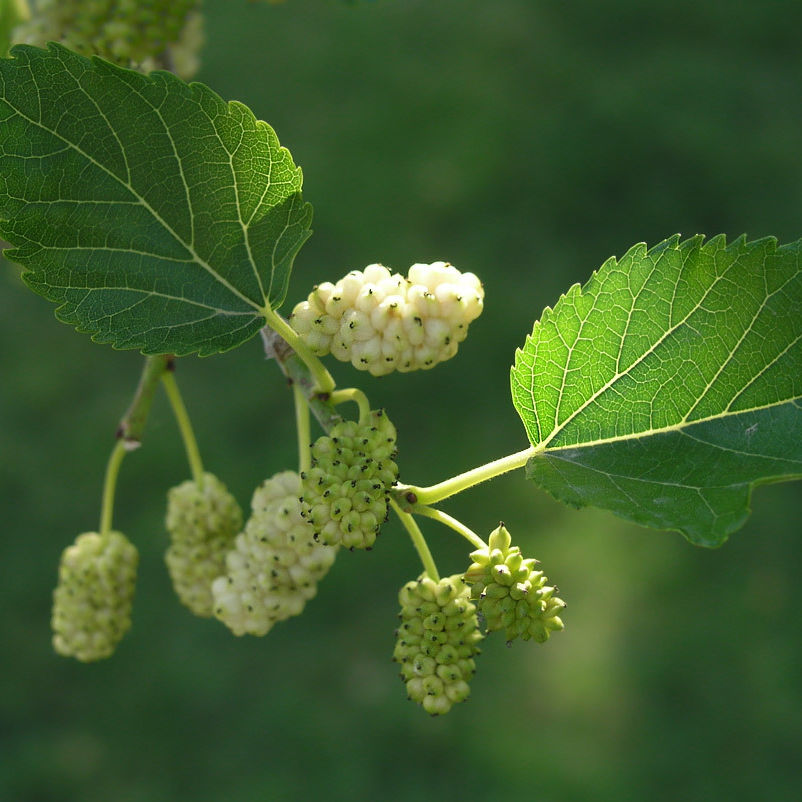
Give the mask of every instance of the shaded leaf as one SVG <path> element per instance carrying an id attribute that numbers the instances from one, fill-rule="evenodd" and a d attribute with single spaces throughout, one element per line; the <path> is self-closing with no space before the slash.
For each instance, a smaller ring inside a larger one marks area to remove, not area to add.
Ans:
<path id="1" fill-rule="evenodd" d="M 46 50 L 15 46 L 12 59 L 0 61 L 0 232 L 15 247 L 4 254 L 25 267 L 24 280 L 35 291 L 58 304 L 57 317 L 102 342 L 149 353 L 208 354 L 231 349 L 253 336 L 263 324 L 266 305 L 275 308 L 284 300 L 294 257 L 310 233 L 311 207 L 301 199 L 302 174 L 271 128 L 238 102 L 226 103 L 203 84 L 188 85 L 165 71 L 145 76 L 95 58 L 90 61 L 56 44 Z"/>

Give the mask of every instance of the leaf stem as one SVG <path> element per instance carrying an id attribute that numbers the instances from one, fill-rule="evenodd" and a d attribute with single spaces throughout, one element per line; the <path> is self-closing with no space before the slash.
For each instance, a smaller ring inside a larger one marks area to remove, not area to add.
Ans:
<path id="1" fill-rule="evenodd" d="M 536 452 L 535 447 L 531 446 L 526 449 L 488 463 L 434 485 L 423 488 L 411 485 L 398 485 L 392 492 L 410 504 L 427 506 L 436 503 L 476 485 L 523 466 Z"/>
<path id="2" fill-rule="evenodd" d="M 111 530 L 116 486 L 120 468 L 122 461 L 129 449 L 125 439 L 121 437 L 117 441 L 110 455 L 106 469 L 102 497 L 100 523 L 100 537 L 105 540 Z"/>
<path id="3" fill-rule="evenodd" d="M 176 382 L 172 368 L 162 373 L 162 381 L 175 417 L 185 448 L 188 461 L 194 481 L 199 487 L 203 485 L 204 477 L 204 470 L 197 442 L 192 427 L 191 422 Z"/>
<path id="4" fill-rule="evenodd" d="M 487 544 L 482 540 L 483 539 L 461 522 L 443 511 L 432 507 L 416 505 L 412 509 L 412 513 L 425 516 L 438 521 L 449 527 L 460 534 L 474 546 L 480 549 L 486 548 Z"/>
<path id="5" fill-rule="evenodd" d="M 302 389 L 297 385 L 293 385 L 293 393 L 295 408 L 296 423 L 298 442 L 298 451 L 299 473 L 303 473 L 310 470 L 311 466 L 311 434 L 309 408 L 305 395 Z"/>
<path id="6" fill-rule="evenodd" d="M 275 331 L 285 340 L 304 362 L 315 379 L 316 393 L 331 393 L 336 385 L 331 375 L 320 360 L 303 341 L 287 322 L 276 312 L 269 307 L 265 307 L 263 311 L 267 325 Z"/>
<path id="7" fill-rule="evenodd" d="M 409 534 L 413 544 L 420 558 L 424 568 L 425 573 L 436 582 L 439 582 L 440 578 L 435 562 L 424 537 L 414 518 L 408 513 L 401 509 L 394 499 L 390 498 L 390 504 Z"/>
<path id="8" fill-rule="evenodd" d="M 370 403 L 365 393 L 357 388 L 352 387 L 345 389 L 333 391 L 329 396 L 330 403 L 337 405 L 351 401 L 357 403 L 359 408 L 359 423 L 364 424 L 368 419 L 370 415 Z"/>

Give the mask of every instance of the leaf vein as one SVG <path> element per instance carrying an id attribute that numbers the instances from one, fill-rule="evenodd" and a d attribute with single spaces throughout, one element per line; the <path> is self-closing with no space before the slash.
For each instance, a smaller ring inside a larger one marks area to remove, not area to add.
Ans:
<path id="1" fill-rule="evenodd" d="M 153 217 L 176 241 L 187 249 L 193 257 L 193 261 L 208 272 L 234 295 L 244 302 L 258 311 L 260 307 L 244 295 L 227 281 L 200 257 L 194 249 L 190 247 L 147 201 L 147 200 L 136 191 L 133 186 L 123 181 L 108 168 L 90 155 L 76 144 L 70 141 L 57 132 L 38 122 L 15 108 L 15 112 L 18 116 L 61 140 L 71 147 L 78 153 L 127 189 Z"/>

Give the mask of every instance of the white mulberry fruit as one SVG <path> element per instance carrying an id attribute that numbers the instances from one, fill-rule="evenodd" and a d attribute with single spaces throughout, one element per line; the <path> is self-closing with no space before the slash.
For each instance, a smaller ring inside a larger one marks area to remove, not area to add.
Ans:
<path id="1" fill-rule="evenodd" d="M 166 524 L 172 542 L 164 557 L 174 588 L 182 603 L 198 616 L 211 617 L 214 611 L 211 582 L 225 570 L 225 558 L 242 526 L 242 512 L 237 502 L 220 480 L 212 474 L 206 472 L 201 486 L 191 479 L 169 490 Z"/>
<path id="2" fill-rule="evenodd" d="M 110 531 L 105 537 L 95 532 L 82 533 L 62 554 L 52 613 L 53 645 L 57 653 L 87 662 L 109 657 L 131 625 L 131 609 L 135 586 L 138 554 L 135 546 L 120 532 Z"/>
<path id="3" fill-rule="evenodd" d="M 397 631 L 393 659 L 401 665 L 401 676 L 406 685 L 408 697 L 420 704 L 429 714 L 436 715 L 448 712 L 454 704 L 465 700 L 470 694 L 469 683 L 475 671 L 474 657 L 480 652 L 479 645 L 483 637 L 479 629 L 475 605 L 471 602 L 469 589 L 460 576 L 456 575 L 436 582 L 427 576 L 405 584 L 399 594 L 401 624 Z"/>
<path id="4" fill-rule="evenodd" d="M 342 545 L 348 548 L 368 549 L 373 546 L 380 528 L 387 516 L 388 492 L 397 479 L 398 471 L 395 461 L 396 430 L 383 410 L 371 412 L 369 419 L 363 424 L 352 421 L 343 421 L 332 427 L 330 434 L 319 438 L 312 446 L 312 468 L 302 474 L 302 514 L 313 527 L 316 539 L 327 545 Z"/>
<path id="5" fill-rule="evenodd" d="M 374 376 L 386 375 L 395 370 L 403 372 L 429 368 L 454 356 L 467 334 L 469 324 L 481 314 L 484 294 L 481 282 L 473 273 L 463 273 L 448 263 L 437 262 L 430 264 L 415 264 L 409 270 L 406 278 L 378 264 L 369 265 L 364 271 L 352 271 L 335 284 L 328 282 L 321 284 L 302 302 L 296 305 L 289 320 L 291 325 L 314 353 L 320 356 L 331 353 L 340 361 L 350 361 L 357 369 L 369 371 Z"/>
<path id="6" fill-rule="evenodd" d="M 479 610 L 484 617 L 488 631 L 504 630 L 508 643 L 517 638 L 545 642 L 552 632 L 565 629 L 560 614 L 566 603 L 556 596 L 557 589 L 547 584 L 548 580 L 542 571 L 536 570 L 537 560 L 523 558 L 519 548 L 511 545 L 511 538 L 505 526 L 501 524 L 490 535 L 487 548 L 474 551 L 471 555 L 473 562 L 465 573 L 465 579 L 471 586 L 471 597 L 478 600 Z"/>
<path id="7" fill-rule="evenodd" d="M 237 536 L 233 549 L 227 555 L 225 568 L 211 585 L 215 615 L 237 635 L 265 635 L 277 622 L 301 613 L 307 601 L 316 596 L 318 583 L 327 573 L 335 558 L 337 549 L 315 542 L 313 528 L 301 515 L 300 491 L 301 481 L 297 473 L 288 470 L 267 480 L 253 493 L 252 513 L 243 532 Z"/>

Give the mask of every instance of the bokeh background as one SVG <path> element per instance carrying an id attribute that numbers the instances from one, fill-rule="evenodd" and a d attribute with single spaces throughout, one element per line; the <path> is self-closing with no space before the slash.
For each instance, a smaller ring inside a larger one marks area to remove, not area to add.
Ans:
<path id="1" fill-rule="evenodd" d="M 502 517 L 526 552 L 539 558 L 567 601 L 566 630 L 545 645 L 486 643 L 469 702 L 434 720 L 407 701 L 391 657 L 399 586 L 421 570 L 405 532 L 392 520 L 372 553 L 343 554 L 302 617 L 279 625 L 264 639 L 236 639 L 218 622 L 193 618 L 174 598 L 163 564 L 165 490 L 188 475 L 179 439 L 163 398 L 155 406 L 144 446 L 123 467 L 115 523 L 139 545 L 141 561 L 133 628 L 112 660 L 86 666 L 56 656 L 50 648 L 50 603 L 60 551 L 81 531 L 95 528 L 102 475 L 115 426 L 137 381 L 140 356 L 97 346 L 54 320 L 52 307 L 23 288 L 12 265 L 0 269 L 0 799 L 27 802 L 116 802 L 522 798 L 544 802 L 802 799 L 802 535 L 800 485 L 759 488 L 749 523 L 718 551 L 695 549 L 676 534 L 641 529 L 599 511 L 569 511 L 527 484 L 521 473 L 498 479 L 443 505 L 479 532 L 488 533 Z M 641 240 L 653 244 L 675 232 L 779 237 L 786 242 L 802 235 L 802 5 L 794 1 L 542 0 L 291 0 L 276 6 L 242 0 L 206 0 L 208 42 L 199 79 L 269 121 L 305 171 L 305 197 L 315 205 L 315 234 L 296 260 L 289 301 L 305 296 L 312 284 L 377 260 L 403 271 L 412 262 L 446 259 L 483 277 L 487 307 L 455 359 L 428 372 L 371 379 L 337 362 L 331 367 L 341 385 L 362 384 L 375 404 L 387 406 L 399 428 L 402 478 L 423 485 L 526 446 L 524 431 L 509 401 L 508 372 L 514 351 L 543 309 L 605 260 Z M 226 356 L 181 360 L 178 374 L 208 464 L 245 504 L 259 480 L 296 464 L 291 397 L 255 341 Z M 451 531 L 423 522 L 442 573 L 464 569 L 467 549 Z"/>

